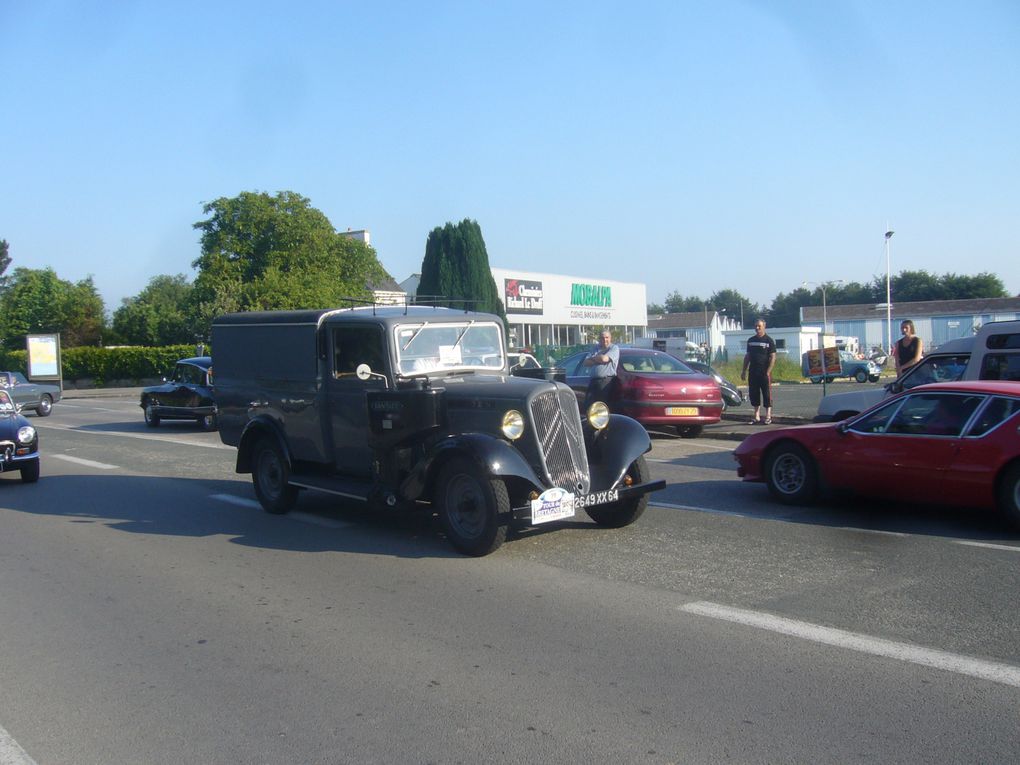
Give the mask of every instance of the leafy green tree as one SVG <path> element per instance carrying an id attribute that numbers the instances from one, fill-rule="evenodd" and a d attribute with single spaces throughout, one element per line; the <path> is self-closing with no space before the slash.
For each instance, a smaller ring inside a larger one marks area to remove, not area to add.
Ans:
<path id="1" fill-rule="evenodd" d="M 952 274 L 944 274 L 938 279 L 945 299 L 973 299 L 1010 297 L 1002 280 L 996 275 L 986 272 L 982 272 L 972 276 Z"/>
<path id="2" fill-rule="evenodd" d="M 487 252 L 480 227 L 476 221 L 466 219 L 457 224 L 449 222 L 443 227 L 435 227 L 428 236 L 420 281 L 417 293 L 419 302 L 463 308 L 465 300 L 472 309 L 496 314 L 505 320 L 505 310 L 499 298 L 497 288 L 491 273 Z"/>
<path id="3" fill-rule="evenodd" d="M 12 262 L 9 253 L 9 243 L 5 240 L 0 240 L 0 290 L 6 287 L 10 277 L 6 275 L 6 271 Z"/>
<path id="4" fill-rule="evenodd" d="M 842 284 L 834 283 L 827 285 L 826 302 L 830 305 L 844 305 L 863 304 L 884 301 L 884 280 L 883 283 L 880 301 L 873 284 L 862 284 L 858 282 L 850 282 Z M 812 296 L 816 299 L 815 305 L 820 304 L 822 296 L 820 288 L 816 288 Z"/>
<path id="5" fill-rule="evenodd" d="M 665 301 L 666 313 L 680 313 L 687 312 L 702 311 L 706 302 L 701 298 L 697 296 L 692 296 L 686 297 L 675 291 L 668 294 Z"/>
<path id="6" fill-rule="evenodd" d="M 656 315 L 660 315 L 666 313 L 664 305 L 655 303 L 650 303 L 646 305 L 646 311 L 647 315 L 651 316 Z"/>
<path id="7" fill-rule="evenodd" d="M 15 270 L 0 300 L 0 308 L 5 319 L 5 345 L 10 348 L 22 347 L 27 334 L 60 332 L 63 346 L 100 345 L 105 323 L 105 309 L 91 276 L 77 283 L 59 279 L 52 268 L 32 269 L 20 267 Z"/>
<path id="8" fill-rule="evenodd" d="M 780 293 L 774 298 L 771 306 L 766 313 L 766 319 L 768 326 L 779 327 L 800 326 L 800 307 L 807 305 L 816 305 L 811 291 L 803 287 L 799 287 L 788 294 Z"/>
<path id="9" fill-rule="evenodd" d="M 201 232 L 201 255 L 192 264 L 199 270 L 191 294 L 192 334 L 206 335 L 212 318 L 226 311 L 313 308 L 327 308 L 345 304 L 348 298 L 371 299 L 370 285 L 390 278 L 377 259 L 374 249 L 364 243 L 338 233 L 324 214 L 310 205 L 310 200 L 291 191 L 282 191 L 273 196 L 263 192 L 243 192 L 235 198 L 221 198 L 204 205 L 203 212 L 211 217 L 193 225 Z"/>
<path id="10" fill-rule="evenodd" d="M 118 338 L 126 344 L 149 346 L 160 346 L 191 343 L 195 341 L 189 314 L 190 299 L 193 287 L 184 274 L 174 276 L 164 275 L 153 277 L 143 291 L 133 298 L 125 298 L 121 307 L 114 312 L 112 327 Z"/>
<path id="11" fill-rule="evenodd" d="M 738 291 L 731 289 L 724 289 L 718 291 L 711 296 L 707 302 L 709 310 L 715 310 L 724 311 L 729 318 L 742 322 L 744 327 L 752 323 L 760 311 L 759 306 L 748 299 Z"/>

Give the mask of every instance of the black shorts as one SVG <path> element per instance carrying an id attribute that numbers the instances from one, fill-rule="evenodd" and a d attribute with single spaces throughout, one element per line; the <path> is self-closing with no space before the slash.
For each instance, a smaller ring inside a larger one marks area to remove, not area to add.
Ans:
<path id="1" fill-rule="evenodd" d="M 765 372 L 756 372 L 752 369 L 748 375 L 749 395 L 749 399 L 752 406 L 757 407 L 763 405 L 767 408 L 772 408 L 771 385 L 771 378 L 769 373 Z"/>

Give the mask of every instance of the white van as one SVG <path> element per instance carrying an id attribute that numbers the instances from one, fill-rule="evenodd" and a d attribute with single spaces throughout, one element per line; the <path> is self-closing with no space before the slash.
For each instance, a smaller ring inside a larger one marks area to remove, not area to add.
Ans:
<path id="1" fill-rule="evenodd" d="M 845 351 L 856 355 L 860 353 L 860 345 L 858 337 L 848 336 L 837 336 L 835 339 L 836 348 L 841 351 Z"/>
<path id="2" fill-rule="evenodd" d="M 832 394 L 822 398 L 814 422 L 840 421 L 868 409 L 886 397 L 921 384 L 962 380 L 1015 380 L 1020 388 L 1020 320 L 987 323 L 973 336 L 951 340 L 935 349 L 902 376 L 882 388 Z"/>

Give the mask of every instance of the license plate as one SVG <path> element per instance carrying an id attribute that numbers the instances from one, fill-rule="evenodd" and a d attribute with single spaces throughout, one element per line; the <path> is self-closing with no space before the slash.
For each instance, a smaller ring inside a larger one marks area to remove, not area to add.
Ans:
<path id="1" fill-rule="evenodd" d="M 673 416 L 698 416 L 698 409 L 695 407 L 666 407 L 666 415 Z"/>
<path id="2" fill-rule="evenodd" d="M 531 500 L 532 524 L 538 524 L 575 516 L 577 510 L 596 505 L 618 501 L 619 493 L 617 489 L 595 492 L 584 495 L 575 495 L 558 488 L 547 489 L 538 499 Z"/>
<path id="3" fill-rule="evenodd" d="M 575 508 L 583 508 L 617 501 L 619 497 L 619 491 L 615 489 L 612 490 L 595 492 L 585 495 L 576 496 L 574 502 Z"/>
<path id="4" fill-rule="evenodd" d="M 571 493 L 559 488 L 551 488 L 543 492 L 539 498 L 531 501 L 531 523 L 538 524 L 575 516 L 575 496 Z"/>

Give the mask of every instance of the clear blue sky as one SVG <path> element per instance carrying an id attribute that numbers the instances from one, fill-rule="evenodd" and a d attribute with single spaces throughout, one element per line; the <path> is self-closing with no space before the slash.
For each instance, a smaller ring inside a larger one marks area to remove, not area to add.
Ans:
<path id="1" fill-rule="evenodd" d="M 809 280 L 867 280 L 885 272 L 883 232 L 892 225 L 892 271 L 994 272 L 1014 295 L 1020 288 L 1020 5 L 1014 0 L 828 2 L 824 0 L 585 2 L 77 2 L 1 0 L 0 237 L 10 242 L 13 267 L 51 268 L 71 282 L 91 275 L 111 312 L 160 273 L 193 276 L 203 202 L 245 191 L 294 191 L 308 197 L 339 230 L 368 228 L 382 264 L 398 281 L 419 270 L 429 229 L 467 217 L 479 221 L 493 266 L 644 282 L 654 303 L 673 291 L 704 297 L 730 287 L 763 304 Z"/>

